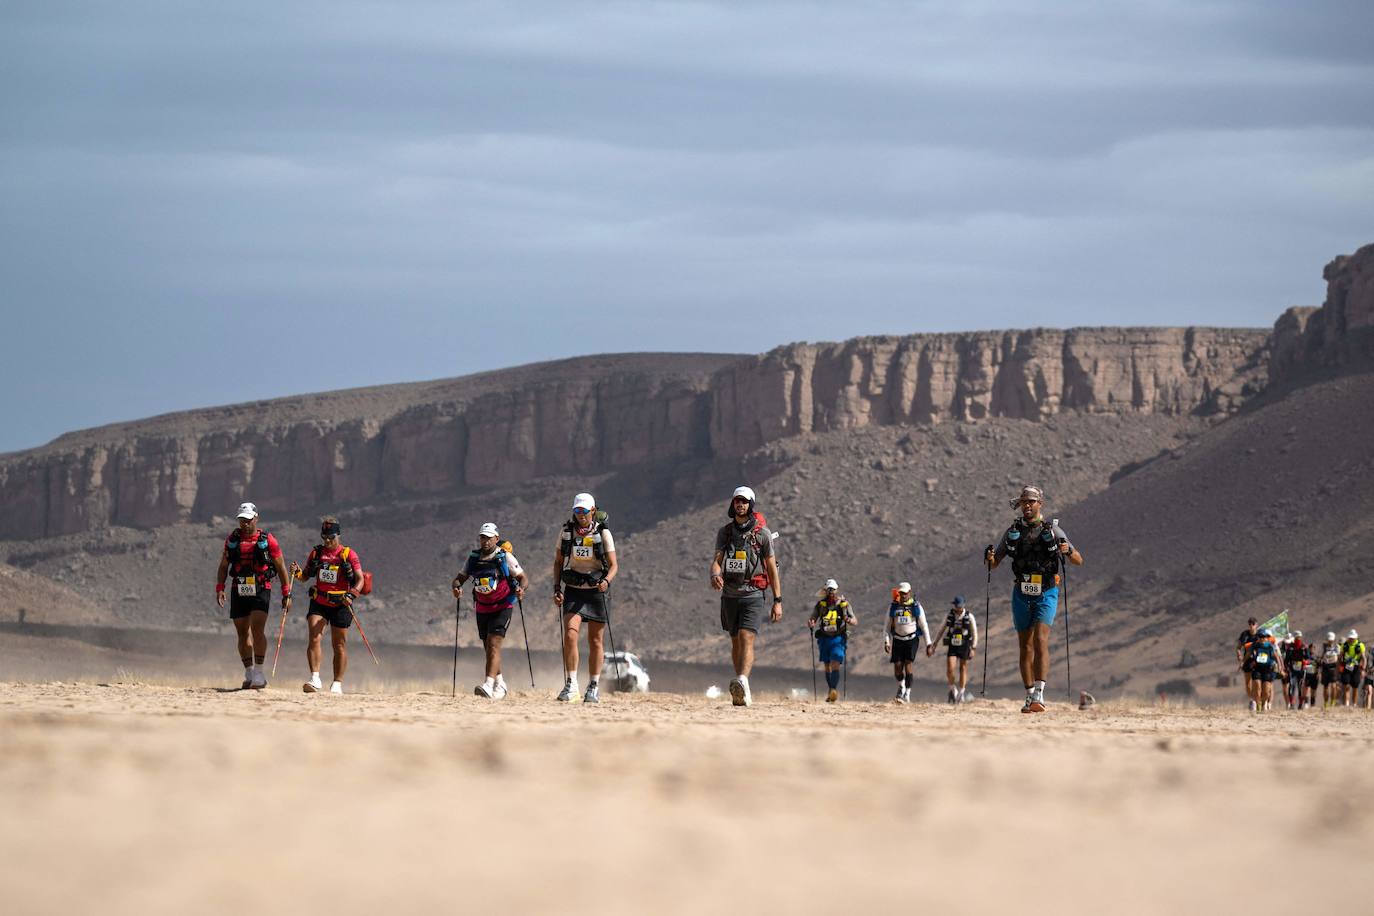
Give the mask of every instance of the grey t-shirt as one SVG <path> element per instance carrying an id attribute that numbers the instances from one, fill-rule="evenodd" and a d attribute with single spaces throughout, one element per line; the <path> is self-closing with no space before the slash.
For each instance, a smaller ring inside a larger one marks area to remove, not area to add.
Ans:
<path id="1" fill-rule="evenodd" d="M 716 538 L 715 551 L 722 555 L 721 565 L 724 584 L 722 594 L 726 597 L 742 597 L 758 593 L 763 589 L 751 583 L 752 576 L 764 574 L 763 560 L 773 555 L 772 532 L 765 526 L 756 526 L 742 533 L 732 520 L 719 530 Z"/>

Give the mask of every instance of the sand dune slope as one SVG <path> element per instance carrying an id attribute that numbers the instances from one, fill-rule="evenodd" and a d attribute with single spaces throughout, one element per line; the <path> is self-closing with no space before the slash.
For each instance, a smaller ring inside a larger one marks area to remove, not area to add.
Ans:
<path id="1" fill-rule="evenodd" d="M 766 697 L 749 711 L 685 696 L 611 697 L 599 707 L 561 707 L 541 696 L 514 696 L 503 704 L 425 694 L 330 697 L 123 685 L 0 685 L 0 845 L 10 913 L 68 913 L 753 912 L 1009 911 L 1093 913 L 1243 911 L 1244 876 L 1267 873 L 1350 875 L 1365 860 L 1374 829 L 1367 803 L 1373 789 L 1374 714 L 1345 710 L 1257 717 L 1230 711 L 1060 707 L 1041 717 L 1022 717 L 1010 701 L 953 708 L 852 703 L 835 709 Z M 1311 888 L 1281 880 L 1265 883 L 1266 911 L 1297 903 Z"/>

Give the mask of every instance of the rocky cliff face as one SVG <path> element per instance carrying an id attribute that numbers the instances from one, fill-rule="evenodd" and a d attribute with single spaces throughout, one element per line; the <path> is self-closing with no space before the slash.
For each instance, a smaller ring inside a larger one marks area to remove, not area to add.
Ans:
<path id="1" fill-rule="evenodd" d="M 1037 420 L 1065 411 L 1104 413 L 1211 413 L 1231 411 L 1262 385 L 1267 369 L 1268 335 L 1261 331 L 1193 328 L 1038 330 L 855 339 L 841 344 L 787 346 L 758 357 L 700 356 L 602 357 L 437 383 L 333 393 L 175 415 L 66 435 L 47 447 L 0 458 L 0 538 L 25 539 L 74 533 L 111 525 L 150 527 L 223 515 L 245 497 L 279 512 L 436 496 L 556 474 L 589 474 L 655 463 L 738 456 L 778 438 L 807 432 L 995 416 Z"/>
<path id="2" fill-rule="evenodd" d="M 1285 312 L 1275 324 L 1270 369 L 1271 380 L 1276 382 L 1293 380 L 1314 369 L 1325 369 L 1367 363 L 1374 359 L 1374 245 L 1366 245 L 1353 254 L 1338 256 L 1325 267 L 1323 276 L 1327 283 L 1326 299 L 1320 308 L 1294 307 Z"/>
<path id="3" fill-rule="evenodd" d="M 1135 329 L 1101 328 L 921 335 L 857 339 L 838 344 L 792 345 L 721 369 L 712 388 L 711 443 L 715 453 L 740 453 L 787 435 L 876 425 L 933 423 L 946 419 L 971 421 L 993 416 L 1039 420 L 1060 412 L 1183 414 L 1229 412 L 1264 386 L 1267 335 L 1262 331 L 1227 329 Z"/>

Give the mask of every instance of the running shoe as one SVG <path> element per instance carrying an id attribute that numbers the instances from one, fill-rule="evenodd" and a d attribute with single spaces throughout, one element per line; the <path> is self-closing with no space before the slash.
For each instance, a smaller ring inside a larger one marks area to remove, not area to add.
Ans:
<path id="1" fill-rule="evenodd" d="M 733 705 L 738 706 L 748 706 L 750 702 L 750 698 L 747 685 L 742 679 L 737 677 L 731 680 L 729 686 L 729 691 L 731 695 Z"/>
<path id="2" fill-rule="evenodd" d="M 839 698 L 839 694 L 837 690 L 831 687 L 827 695 L 826 702 L 831 703 L 837 702 Z"/>
<path id="3" fill-rule="evenodd" d="M 245 676 L 240 689 L 245 690 L 250 689 L 252 685 L 252 681 L 251 674 L 249 669 L 245 669 Z"/>
<path id="4" fill-rule="evenodd" d="M 1030 697 L 1029 711 L 1033 713 L 1043 713 L 1046 709 L 1043 693 L 1039 691 Z"/>
<path id="5" fill-rule="evenodd" d="M 332 694 L 341 695 L 344 693 L 342 681 L 336 680 L 332 682 L 329 692 Z"/>
<path id="6" fill-rule="evenodd" d="M 310 678 L 303 686 L 303 692 L 308 693 L 322 692 L 323 688 L 318 672 L 313 672 Z"/>
<path id="7" fill-rule="evenodd" d="M 1028 694 L 1026 697 L 1024 704 L 1021 711 L 1023 714 L 1037 711 L 1032 708 L 1035 701 L 1034 695 Z M 1043 711 L 1043 707 L 1039 711 Z"/>
<path id="8" fill-rule="evenodd" d="M 583 702 L 595 704 L 599 703 L 599 686 L 596 684 L 590 684 L 583 696 Z"/>
<path id="9" fill-rule="evenodd" d="M 577 684 L 572 679 L 568 679 L 565 683 L 564 687 L 557 697 L 557 700 L 561 702 L 578 702 Z"/>
<path id="10" fill-rule="evenodd" d="M 484 697 L 489 699 L 494 698 L 494 692 L 493 688 L 489 686 L 484 682 L 474 687 L 474 695 Z"/>
<path id="11" fill-rule="evenodd" d="M 895 698 L 898 702 L 902 701 L 905 693 L 905 688 L 903 685 L 899 685 L 896 694 Z"/>
<path id="12" fill-rule="evenodd" d="M 259 690 L 264 689 L 267 685 L 267 680 L 261 669 L 255 666 L 251 671 L 249 685 L 251 689 Z"/>
<path id="13" fill-rule="evenodd" d="M 492 698 L 498 700 L 505 698 L 508 693 L 508 688 L 506 684 L 503 680 L 498 680 L 495 684 L 492 693 Z"/>
<path id="14" fill-rule="evenodd" d="M 956 688 L 951 687 L 948 691 L 947 696 L 947 700 L 948 704 L 953 705 L 958 702 L 958 693 Z"/>

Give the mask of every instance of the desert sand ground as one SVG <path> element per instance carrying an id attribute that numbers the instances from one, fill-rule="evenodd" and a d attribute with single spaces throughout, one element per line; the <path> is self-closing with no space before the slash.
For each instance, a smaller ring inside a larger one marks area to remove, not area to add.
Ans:
<path id="1" fill-rule="evenodd" d="M 517 693 L 500 703 L 428 692 L 311 697 L 284 686 L 261 692 L 131 684 L 0 684 L 0 852 L 8 913 L 285 913 L 598 912 L 1236 912 L 1308 909 L 1318 891 L 1366 874 L 1374 828 L 1374 714 L 1352 710 L 1252 715 L 1240 710 L 1058 705 L 1042 716 L 1023 716 L 1009 699 L 947 706 L 856 702 L 831 707 L 764 695 L 748 710 L 688 695 L 609 696 L 599 707 L 555 704 L 547 691 Z"/>

